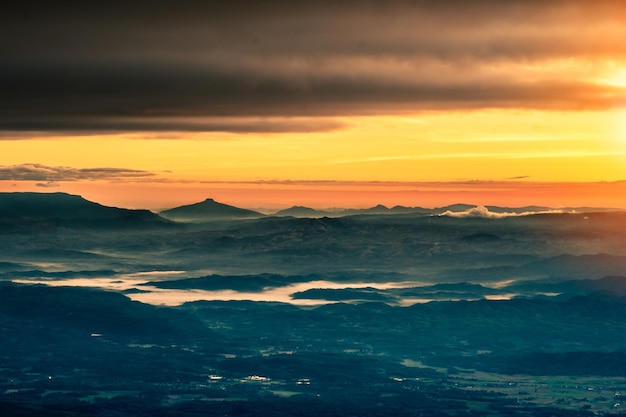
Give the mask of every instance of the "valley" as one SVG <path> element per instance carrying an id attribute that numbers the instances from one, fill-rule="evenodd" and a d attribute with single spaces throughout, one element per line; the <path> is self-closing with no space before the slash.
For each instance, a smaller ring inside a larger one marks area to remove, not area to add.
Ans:
<path id="1" fill-rule="evenodd" d="M 469 217 L 419 213 L 310 218 L 274 217 L 183 223 L 154 217 L 139 219 L 133 213 L 113 212 L 113 217 L 99 216 L 100 209 L 85 201 L 83 209 L 63 215 L 17 211 L 2 216 L 0 284 L 0 410 L 3 415 L 98 416 L 294 415 L 427 416 L 511 415 L 516 416 L 582 416 L 622 414 L 626 356 L 626 214 L 620 211 L 510 215 L 503 217 Z"/>

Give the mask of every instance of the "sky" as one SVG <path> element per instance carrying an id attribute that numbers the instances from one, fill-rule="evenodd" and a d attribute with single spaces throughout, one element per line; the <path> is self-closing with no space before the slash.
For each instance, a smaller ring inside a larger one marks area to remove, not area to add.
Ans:
<path id="1" fill-rule="evenodd" d="M 103 204 L 123 207 L 159 209 L 210 199 L 247 208 L 283 208 L 295 205 L 318 207 L 369 207 L 377 204 L 434 207 L 460 202 L 472 204 L 619 207 L 626 208 L 626 41 L 626 1 L 492 0 L 351 1 L 121 1 L 100 2 L 24 2 L 2 10 L 0 24 L 0 191 L 70 192 Z"/>

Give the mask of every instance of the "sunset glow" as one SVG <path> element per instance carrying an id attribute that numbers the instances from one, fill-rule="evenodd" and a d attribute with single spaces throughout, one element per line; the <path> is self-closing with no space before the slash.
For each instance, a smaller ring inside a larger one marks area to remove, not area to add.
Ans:
<path id="1" fill-rule="evenodd" d="M 332 9 L 310 3 L 296 7 L 274 4 L 245 16 L 227 7 L 212 10 L 194 4 L 171 15 L 157 6 L 146 20 L 141 18 L 143 11 L 130 6 L 112 34 L 104 22 L 112 11 L 96 7 L 69 17 L 60 10 L 33 10 L 27 23 L 14 16 L 2 16 L 3 39 L 18 39 L 1 45 L 8 63 L 0 72 L 4 84 L 0 125 L 0 191 L 66 191 L 106 204 L 157 209 L 214 197 L 234 205 L 273 208 L 305 203 L 318 207 L 388 205 L 435 206 L 462 200 L 469 203 L 510 205 L 525 204 L 626 206 L 623 182 L 626 178 L 626 45 L 626 7 L 619 1 L 586 2 L 508 3 L 487 1 L 458 10 L 457 3 L 395 2 Z M 49 22 L 64 24 L 68 33 L 57 31 Z M 69 36 L 73 29 L 84 34 L 79 38 Z M 221 29 L 235 27 L 228 38 Z"/>

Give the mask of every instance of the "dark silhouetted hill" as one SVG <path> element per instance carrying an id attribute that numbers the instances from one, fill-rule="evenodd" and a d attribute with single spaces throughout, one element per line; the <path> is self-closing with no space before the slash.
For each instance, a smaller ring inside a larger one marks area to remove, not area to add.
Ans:
<path id="1" fill-rule="evenodd" d="M 332 301 L 377 301 L 384 302 L 389 301 L 389 298 L 374 288 L 357 288 L 335 289 L 327 289 L 315 288 L 292 294 L 292 299 L 308 299 Z"/>
<path id="2" fill-rule="evenodd" d="M 561 281 L 557 282 L 545 280 L 531 281 L 524 281 L 510 285 L 508 288 L 514 291 L 545 293 L 559 293 L 569 295 L 586 295 L 596 293 L 612 294 L 614 296 L 622 297 L 626 296 L 626 277 L 622 276 L 607 276 L 599 279 L 584 279 Z"/>
<path id="3" fill-rule="evenodd" d="M 226 290 L 260 292 L 266 289 L 289 285 L 294 283 L 310 281 L 316 277 L 310 276 L 285 276 L 274 274 L 242 275 L 232 275 L 226 276 L 214 274 L 214 275 L 196 278 L 188 278 L 179 280 L 157 281 L 151 281 L 141 284 L 145 286 L 152 286 L 163 289 L 174 289 L 185 290 L 196 289 L 209 291 Z"/>
<path id="4" fill-rule="evenodd" d="M 461 212 L 477 207 L 476 205 L 467 204 L 461 203 L 456 203 L 458 204 L 454 204 L 442 207 L 434 210 L 437 212 L 444 212 L 448 211 L 455 212 Z"/>
<path id="5" fill-rule="evenodd" d="M 274 216 L 283 217 L 289 216 L 296 217 L 318 217 L 331 216 L 339 213 L 332 213 L 328 211 L 318 210 L 312 208 L 301 206 L 294 206 L 287 209 L 281 210 L 275 213 Z"/>
<path id="6" fill-rule="evenodd" d="M 412 214 L 432 214 L 436 211 L 430 209 L 426 209 L 419 207 L 414 207 L 396 206 L 389 208 L 381 204 L 379 204 L 373 207 L 365 209 L 347 209 L 341 212 L 343 216 L 344 215 L 389 215 Z"/>
<path id="7" fill-rule="evenodd" d="M 541 212 L 545 211 L 552 210 L 552 208 L 545 206 L 534 206 L 514 207 L 516 208 L 510 207 L 505 207 L 488 205 L 484 206 L 491 212 L 500 213 L 524 213 Z"/>
<path id="8" fill-rule="evenodd" d="M 159 213 L 166 218 L 179 221 L 202 222 L 215 220 L 256 218 L 265 217 L 261 213 L 224 204 L 218 202 L 208 197 L 206 200 L 198 203 L 182 206 L 166 210 Z"/>
<path id="9" fill-rule="evenodd" d="M 0 324 L 9 319 L 20 322 L 23 330 L 29 327 L 53 329 L 66 329 L 82 332 L 87 336 L 93 333 L 102 334 L 113 337 L 128 337 L 173 340 L 178 340 L 202 333 L 210 333 L 200 325 L 191 321 L 189 317 L 183 313 L 132 301 L 123 295 L 113 292 L 77 287 L 52 287 L 41 285 L 21 285 L 0 281 Z"/>
<path id="10" fill-rule="evenodd" d="M 153 225 L 170 223 L 158 215 L 146 210 L 133 210 L 106 206 L 86 200 L 80 196 L 64 193 L 49 193 L 17 192 L 15 193 L 0 193 L 0 222 L 5 224 L 44 221 L 65 226 L 117 226 L 137 224 L 149 224 Z"/>
<path id="11" fill-rule="evenodd" d="M 379 204 L 370 208 L 360 209 L 349 208 L 338 210 L 319 210 L 301 206 L 294 206 L 287 209 L 276 212 L 273 216 L 313 217 L 340 217 L 360 215 L 388 215 L 411 214 L 433 214 L 439 211 L 435 209 L 427 209 L 420 207 L 407 207 L 398 205 L 391 208 Z"/>

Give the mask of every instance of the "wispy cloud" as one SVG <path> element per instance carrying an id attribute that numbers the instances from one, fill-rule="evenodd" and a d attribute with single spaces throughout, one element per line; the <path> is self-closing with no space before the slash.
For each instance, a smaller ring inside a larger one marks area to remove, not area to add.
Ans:
<path id="1" fill-rule="evenodd" d="M 106 167 L 98 168 L 78 168 L 59 166 L 48 166 L 34 163 L 32 164 L 26 164 L 6 166 L 0 166 L 0 180 L 9 181 L 39 181 L 37 187 L 54 187 L 58 186 L 57 182 L 70 181 L 99 180 L 113 180 L 117 181 L 126 180 L 133 180 L 154 178 L 155 174 L 147 171 L 121 168 L 110 168 Z"/>
<path id="2" fill-rule="evenodd" d="M 377 157 L 365 157 L 361 158 L 347 159 L 337 160 L 329 162 L 331 164 L 349 164 L 360 163 L 375 162 L 379 162 L 399 160 L 410 160 L 415 158 L 408 156 L 379 156 Z"/>
<path id="3" fill-rule="evenodd" d="M 41 183 L 36 183 L 37 188 L 38 187 L 45 188 L 55 188 L 60 186 L 61 185 L 56 182 L 52 181 L 47 181 L 49 182 Z"/>
<path id="4" fill-rule="evenodd" d="M 55 136 L 62 134 L 82 135 L 86 136 L 105 133 L 110 134 L 126 132 L 157 132 L 151 135 L 142 135 L 141 139 L 175 139 L 183 135 L 176 135 L 177 132 L 216 132 L 247 133 L 299 133 L 332 131 L 345 127 L 346 123 L 334 118 L 324 117 L 177 117 L 130 117 L 126 116 L 112 117 L 96 116 L 89 118 L 76 117 L 70 114 L 51 116 L 41 115 L 34 118 L 13 118 L 0 116 L 0 140 L 20 140 L 35 137 Z M 163 134 L 158 132 L 172 132 Z"/>
<path id="5" fill-rule="evenodd" d="M 466 189 L 517 190 L 533 190 L 537 189 L 546 190 L 552 189 L 557 190 L 565 186 L 573 187 L 583 185 L 599 186 L 626 185 L 626 181 L 574 182 L 545 182 L 521 181 L 527 177 L 519 177 L 500 180 L 479 180 L 471 179 L 451 181 L 383 181 L 317 180 L 277 179 L 232 181 L 218 180 L 177 180 L 162 178 L 155 178 L 155 182 L 200 183 L 200 184 L 227 185 L 273 186 L 304 187 L 341 187 L 356 188 L 360 187 L 393 188 L 404 188 L 416 190 L 454 190 Z"/>
<path id="6" fill-rule="evenodd" d="M 383 156 L 377 157 L 367 157 L 330 161 L 329 164 L 353 164 L 390 161 L 399 160 L 412 160 L 416 161 L 435 160 L 476 159 L 510 159 L 514 160 L 519 159 L 581 158 L 626 155 L 626 151 L 615 150 L 605 151 L 564 149 L 556 151 L 526 151 L 522 152 L 518 151 L 503 152 L 499 151 L 465 152 L 433 153 L 427 153 L 416 155 Z"/>

